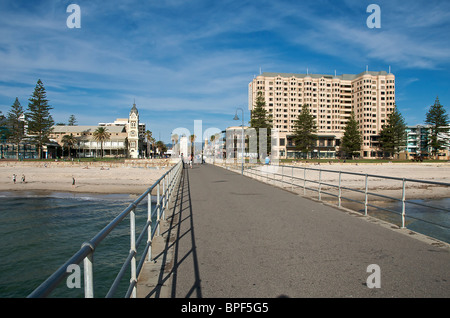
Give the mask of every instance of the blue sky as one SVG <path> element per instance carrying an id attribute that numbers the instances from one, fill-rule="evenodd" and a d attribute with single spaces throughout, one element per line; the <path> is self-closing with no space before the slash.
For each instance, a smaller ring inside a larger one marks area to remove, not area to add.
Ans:
<path id="1" fill-rule="evenodd" d="M 0 0 L 0 110 L 6 115 L 17 96 L 25 109 L 38 79 L 44 82 L 55 122 L 66 122 L 71 114 L 75 115 L 80 125 L 94 125 L 100 122 L 111 122 L 118 118 L 127 117 L 134 100 L 140 112 L 140 118 L 157 139 L 169 142 L 171 131 L 182 126 L 194 132 L 194 120 L 202 120 L 203 130 L 213 127 L 222 129 L 238 123 L 232 120 L 238 106 L 246 110 L 244 118 L 248 122 L 248 84 L 259 71 L 301 73 L 334 74 L 356 74 L 364 71 L 367 65 L 371 71 L 391 70 L 396 76 L 396 100 L 398 108 L 410 126 L 423 123 L 427 110 L 437 96 L 449 113 L 450 97 L 450 1 L 344 0 L 298 0 L 294 1 L 276 0 L 162 0 L 154 1 L 132 0 L 110 1 L 80 0 L 60 1 Z M 381 7 L 381 29 L 369 29 L 366 24 L 367 6 L 373 2 Z M 73 2 L 81 7 L 81 29 L 67 28 L 67 8 Z"/>

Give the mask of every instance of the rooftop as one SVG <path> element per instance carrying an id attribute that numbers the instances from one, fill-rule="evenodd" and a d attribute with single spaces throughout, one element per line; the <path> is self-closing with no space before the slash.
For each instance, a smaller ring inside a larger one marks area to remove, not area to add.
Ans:
<path id="1" fill-rule="evenodd" d="M 98 128 L 102 126 L 53 126 L 53 133 L 92 133 Z M 125 126 L 103 126 L 108 132 L 113 133 L 120 133 L 125 132 Z"/>
<path id="2" fill-rule="evenodd" d="M 378 72 L 370 71 L 365 71 L 358 74 L 344 74 L 335 76 L 328 74 L 308 74 L 286 73 L 263 72 L 260 76 L 271 77 L 276 77 L 278 76 L 286 78 L 293 78 L 291 77 L 300 78 L 304 78 L 308 77 L 313 78 L 325 78 L 332 79 L 349 80 L 353 80 L 357 78 L 361 77 L 365 75 L 379 76 L 394 75 L 383 70 Z"/>

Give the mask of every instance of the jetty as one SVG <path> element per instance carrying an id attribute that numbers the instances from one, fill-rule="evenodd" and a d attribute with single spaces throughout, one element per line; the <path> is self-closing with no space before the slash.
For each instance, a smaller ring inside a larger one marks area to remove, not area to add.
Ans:
<path id="1" fill-rule="evenodd" d="M 450 256 L 448 244 L 360 213 L 330 205 L 303 197 L 297 193 L 256 180 L 227 169 L 208 164 L 200 164 L 183 169 L 167 218 L 161 225 L 161 236 L 154 243 L 152 261 L 145 263 L 137 284 L 137 298 L 218 298 L 337 297 L 450 297 Z"/>

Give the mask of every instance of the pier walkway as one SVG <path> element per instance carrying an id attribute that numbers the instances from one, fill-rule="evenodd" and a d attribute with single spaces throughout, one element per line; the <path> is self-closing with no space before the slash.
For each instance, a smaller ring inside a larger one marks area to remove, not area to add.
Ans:
<path id="1" fill-rule="evenodd" d="M 154 251 L 159 246 L 161 252 L 154 255 L 155 262 L 145 264 L 138 286 L 138 297 L 215 298 L 334 297 L 450 297 L 450 256 L 448 245 L 431 240 L 421 240 L 419 235 L 359 214 L 327 205 L 252 179 L 222 168 L 204 164 L 184 169 L 179 188 L 172 202 L 173 215 L 168 216 L 162 229 L 163 236 L 155 244 Z M 367 281 L 372 272 L 366 271 L 371 263 L 379 266 L 381 288 L 369 288 Z"/>

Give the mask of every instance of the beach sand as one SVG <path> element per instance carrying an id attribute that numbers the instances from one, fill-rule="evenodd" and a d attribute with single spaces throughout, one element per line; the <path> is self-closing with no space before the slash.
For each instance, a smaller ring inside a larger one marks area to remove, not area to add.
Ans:
<path id="1" fill-rule="evenodd" d="M 23 162 L 2 162 L 0 165 L 0 191 L 6 192 L 11 191 L 56 192 L 72 192 L 106 194 L 130 194 L 137 195 L 141 194 L 163 175 L 170 167 L 167 162 L 162 162 L 158 164 L 150 166 L 136 166 L 132 164 L 110 164 L 92 163 L 86 164 L 80 163 L 70 164 L 66 162 L 37 163 Z M 13 174 L 16 174 L 16 183 L 13 182 Z M 21 182 L 23 174 L 25 177 L 25 183 Z M 74 177 L 76 185 L 72 185 L 73 181 Z"/>
<path id="2" fill-rule="evenodd" d="M 141 194 L 169 169 L 170 165 L 168 161 L 155 161 L 130 161 L 126 164 L 88 163 L 53 162 L 49 163 L 39 162 L 0 162 L 0 191 L 48 191 L 123 194 Z M 344 172 L 432 181 L 450 183 L 450 163 L 399 163 L 365 164 L 333 163 L 331 164 L 292 164 L 300 168 L 304 167 L 322 170 L 321 175 L 322 182 L 338 186 L 339 174 L 327 171 L 342 171 L 341 180 L 341 186 L 365 191 L 365 177 L 361 176 L 346 174 Z M 450 198 L 450 187 L 435 186 L 423 183 L 407 182 L 406 187 L 407 199 L 440 198 Z M 402 195 L 402 181 L 368 177 L 368 191 L 398 198 Z M 282 181 L 289 182 L 292 174 L 292 167 L 283 167 L 284 176 Z M 307 179 L 319 181 L 319 172 L 308 170 L 306 175 Z M 337 193 L 337 188 L 321 184 L 321 190 Z M 361 197 L 361 194 L 343 190 L 342 194 L 351 197 Z M 303 169 L 294 169 L 294 177 L 303 179 Z M 296 180 L 297 186 L 295 190 L 303 193 L 303 180 Z M 307 187 L 318 189 L 318 183 L 307 182 Z M 17 177 L 16 184 L 11 180 L 14 173 Z M 26 183 L 21 182 L 22 175 L 25 175 Z M 275 173 L 274 166 L 269 166 L 270 171 Z M 75 186 L 72 186 L 72 177 L 75 178 Z M 267 166 L 262 166 L 264 176 Z M 277 173 L 282 173 L 282 168 L 278 167 Z M 281 181 L 274 184 L 281 187 Z M 288 184 L 284 184 L 284 188 L 290 188 Z M 316 197 L 318 192 L 312 192 Z"/>

